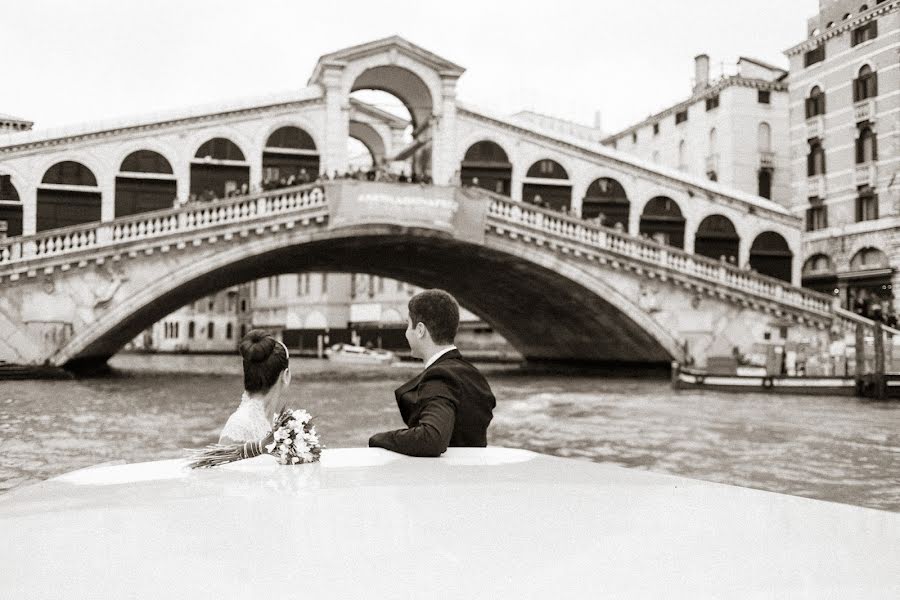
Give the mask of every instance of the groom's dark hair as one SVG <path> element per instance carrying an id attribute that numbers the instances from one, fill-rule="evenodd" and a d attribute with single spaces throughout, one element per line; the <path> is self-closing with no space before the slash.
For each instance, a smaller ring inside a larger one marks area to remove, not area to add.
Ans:
<path id="1" fill-rule="evenodd" d="M 240 353 L 243 359 L 244 381 L 244 387 L 247 392 L 266 392 L 275 384 L 281 372 L 288 367 L 288 357 L 283 345 L 263 329 L 253 329 L 241 341 L 239 347 Z"/>
<path id="2" fill-rule="evenodd" d="M 430 289 L 417 294 L 410 299 L 408 305 L 408 312 L 413 326 L 420 322 L 424 324 L 436 344 L 442 345 L 453 344 L 459 325 L 459 307 L 454 297 L 446 291 L 439 289 Z"/>

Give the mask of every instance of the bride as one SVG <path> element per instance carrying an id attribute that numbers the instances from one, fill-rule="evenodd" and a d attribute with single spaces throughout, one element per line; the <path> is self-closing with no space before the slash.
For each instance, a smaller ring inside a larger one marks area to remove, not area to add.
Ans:
<path id="1" fill-rule="evenodd" d="M 272 423 L 274 415 L 281 413 L 287 403 L 283 393 L 291 381 L 288 350 L 286 346 L 263 330 L 256 329 L 249 332 L 242 340 L 239 347 L 243 361 L 244 381 L 244 391 L 239 406 L 228 419 L 221 433 L 219 440 L 219 444 L 238 444 L 248 442 L 268 441 L 272 434 Z M 252 444 L 260 453 L 264 443 Z"/>

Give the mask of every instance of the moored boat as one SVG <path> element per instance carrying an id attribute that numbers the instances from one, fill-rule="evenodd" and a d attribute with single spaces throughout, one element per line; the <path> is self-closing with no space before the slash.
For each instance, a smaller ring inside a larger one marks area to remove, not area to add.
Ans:
<path id="1" fill-rule="evenodd" d="M 393 352 L 381 349 L 372 349 L 349 344 L 335 344 L 326 350 L 325 354 L 329 360 L 340 363 L 356 364 L 387 365 L 392 363 L 396 360 L 396 356 Z"/>

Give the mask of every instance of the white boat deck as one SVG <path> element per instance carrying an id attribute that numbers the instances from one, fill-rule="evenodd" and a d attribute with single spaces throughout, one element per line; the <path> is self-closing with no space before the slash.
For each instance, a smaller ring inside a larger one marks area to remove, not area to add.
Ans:
<path id="1" fill-rule="evenodd" d="M 182 460 L 88 468 L 0 496 L 0 598 L 465 598 L 900 598 L 900 514 L 849 506 L 501 448 L 454 448 L 438 459 L 405 457 L 379 449 L 327 449 L 320 464 L 286 467 L 265 456 L 212 470 L 189 471 Z"/>

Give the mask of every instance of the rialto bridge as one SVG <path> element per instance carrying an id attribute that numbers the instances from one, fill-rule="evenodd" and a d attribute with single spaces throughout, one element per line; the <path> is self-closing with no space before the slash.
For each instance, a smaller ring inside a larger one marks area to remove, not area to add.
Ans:
<path id="1" fill-rule="evenodd" d="M 510 118 L 496 116 L 456 101 L 456 84 L 464 69 L 396 36 L 321 56 L 306 88 L 289 94 L 53 131 L 21 132 L 0 137 L 0 221 L 6 221 L 8 238 L 0 247 L 0 359 L 11 363 L 67 365 L 105 360 L 142 329 L 184 304 L 230 285 L 278 273 L 314 270 L 373 273 L 453 291 L 469 309 L 484 318 L 530 359 L 660 362 L 688 357 L 698 361 L 762 339 L 765 331 L 790 325 L 791 336 L 823 339 L 839 320 L 828 297 L 795 287 L 800 278 L 800 222 L 775 203 L 624 155 L 590 140 L 573 138 Z M 329 182 L 330 176 L 348 171 L 348 141 L 352 136 L 367 146 L 378 164 L 412 174 L 429 185 Z M 365 88 L 386 91 L 400 99 L 409 111 L 410 123 L 350 95 Z M 325 178 L 324 185 L 263 193 L 258 189 L 271 173 Z M 207 203 L 188 202 L 189 197 L 208 191 L 219 198 L 246 190 L 240 196 Z"/>

